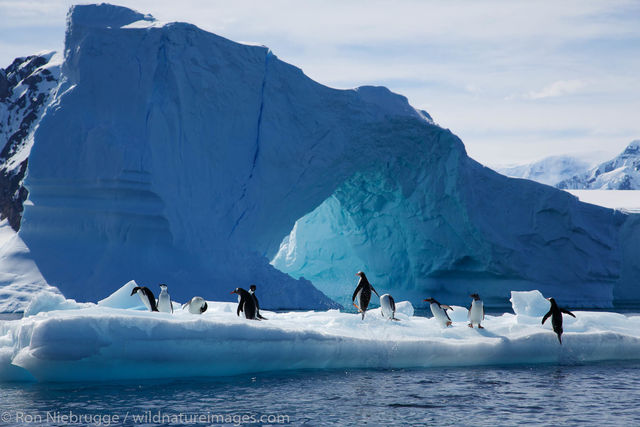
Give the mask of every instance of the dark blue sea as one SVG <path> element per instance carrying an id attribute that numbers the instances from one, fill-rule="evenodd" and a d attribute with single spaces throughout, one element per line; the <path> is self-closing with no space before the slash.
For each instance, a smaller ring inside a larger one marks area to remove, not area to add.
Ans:
<path id="1" fill-rule="evenodd" d="M 15 383 L 0 384 L 0 425 L 151 425 L 158 424 L 181 425 L 324 425 L 361 426 L 419 425 L 424 426 L 563 425 L 640 426 L 640 362 L 582 365 L 552 365 L 404 370 L 352 370 L 291 372 L 280 374 L 264 374 L 212 379 L 185 379 L 107 383 L 61 383 L 57 384 Z"/>

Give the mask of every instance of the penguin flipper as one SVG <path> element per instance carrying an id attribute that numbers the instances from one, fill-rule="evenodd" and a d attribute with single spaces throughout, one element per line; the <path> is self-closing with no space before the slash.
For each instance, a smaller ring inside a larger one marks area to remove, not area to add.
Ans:
<path id="1" fill-rule="evenodd" d="M 549 312 L 546 313 L 543 318 L 541 323 L 544 324 L 547 319 L 552 315 L 552 311 L 550 309 Z"/>
<path id="2" fill-rule="evenodd" d="M 355 301 L 356 297 L 358 293 L 363 287 L 361 281 L 360 281 L 353 294 L 352 298 L 352 302 Z"/>
<path id="3" fill-rule="evenodd" d="M 377 291 L 376 291 L 372 285 L 371 284 L 371 288 L 374 293 L 379 297 L 380 297 L 380 296 Z"/>
<path id="4" fill-rule="evenodd" d="M 576 318 L 576 316 L 568 310 L 564 308 L 560 308 L 560 310 L 561 312 L 569 315 L 575 318 Z"/>
<path id="5" fill-rule="evenodd" d="M 444 309 L 445 311 L 448 310 L 452 310 L 453 312 L 453 308 L 448 305 L 441 304 L 440 307 Z"/>

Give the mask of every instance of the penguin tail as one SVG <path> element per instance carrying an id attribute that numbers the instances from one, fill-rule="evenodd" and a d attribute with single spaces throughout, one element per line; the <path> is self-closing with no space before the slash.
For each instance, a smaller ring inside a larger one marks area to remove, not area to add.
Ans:
<path id="1" fill-rule="evenodd" d="M 362 320 L 364 320 L 365 316 L 365 311 L 362 311 Z"/>
<path id="2" fill-rule="evenodd" d="M 561 346 L 562 344 L 561 334 L 558 334 L 557 336 L 558 338 L 558 340 L 560 344 Z"/>

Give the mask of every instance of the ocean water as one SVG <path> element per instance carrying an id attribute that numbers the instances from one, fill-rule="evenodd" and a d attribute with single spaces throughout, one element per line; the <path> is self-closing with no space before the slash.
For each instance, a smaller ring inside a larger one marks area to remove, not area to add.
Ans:
<path id="1" fill-rule="evenodd" d="M 559 425 L 640 426 L 640 362 L 581 365 L 551 365 L 403 370 L 363 370 L 301 371 L 276 374 L 263 374 L 211 379 L 184 379 L 109 383 L 60 383 L 56 384 L 16 383 L 0 383 L 0 425 L 148 425 L 159 424 L 182 425 L 331 425 L 356 426 L 425 425 L 430 426 Z"/>

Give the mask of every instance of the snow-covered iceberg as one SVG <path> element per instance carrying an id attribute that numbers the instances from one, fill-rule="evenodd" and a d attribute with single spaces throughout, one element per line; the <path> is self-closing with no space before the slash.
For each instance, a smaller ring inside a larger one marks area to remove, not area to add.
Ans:
<path id="1" fill-rule="evenodd" d="M 0 321 L 0 381 L 63 381 L 215 376 L 297 369 L 367 368 L 422 368 L 427 367 L 549 363 L 576 363 L 640 358 L 640 316 L 629 317 L 614 313 L 574 311 L 576 318 L 565 317 L 563 346 L 559 343 L 548 322 L 543 326 L 539 321 L 550 305 L 538 291 L 511 294 L 515 313 L 484 317 L 483 329 L 467 328 L 466 309 L 456 306 L 452 312 L 453 327 L 445 328 L 434 318 L 414 317 L 412 304 L 405 301 L 397 303 L 397 322 L 382 318 L 379 308 L 369 311 L 363 321 L 359 315 L 332 310 L 321 312 L 262 312 L 267 321 L 247 320 L 236 316 L 236 303 L 209 302 L 209 308 L 203 315 L 193 315 L 181 310 L 171 314 L 67 302 L 63 304 L 56 298 L 50 298 L 52 311 L 42 311 L 19 320 Z M 41 309 L 48 297 L 44 294 L 37 303 Z M 127 305 L 125 298 L 115 298 Z"/>
<path id="2" fill-rule="evenodd" d="M 365 270 L 378 290 L 389 292 L 397 299 L 416 302 L 435 294 L 461 305 L 470 291 L 478 291 L 487 303 L 506 303 L 510 290 L 538 288 L 562 301 L 585 305 L 611 305 L 615 297 L 623 300 L 639 296 L 634 276 L 639 264 L 634 234 L 638 223 L 622 213 L 583 204 L 569 194 L 533 182 L 504 178 L 469 158 L 459 137 L 435 124 L 428 114 L 410 106 L 405 98 L 379 86 L 337 91 L 314 82 L 295 67 L 281 61 L 266 47 L 238 44 L 185 23 L 159 24 L 151 17 L 120 7 L 103 4 L 76 6 L 70 10 L 59 86 L 36 130 L 25 183 L 29 191 L 19 235 L 28 252 L 8 253 L 0 262 L 0 272 L 27 255 L 45 281 L 76 300 L 96 301 L 109 295 L 111 285 L 132 279 L 149 286 L 167 283 L 176 299 L 185 300 L 197 293 L 210 300 L 231 300 L 230 289 L 257 283 L 265 308 L 325 308 L 336 305 L 321 292 L 345 302 L 355 286 L 355 271 Z"/>

